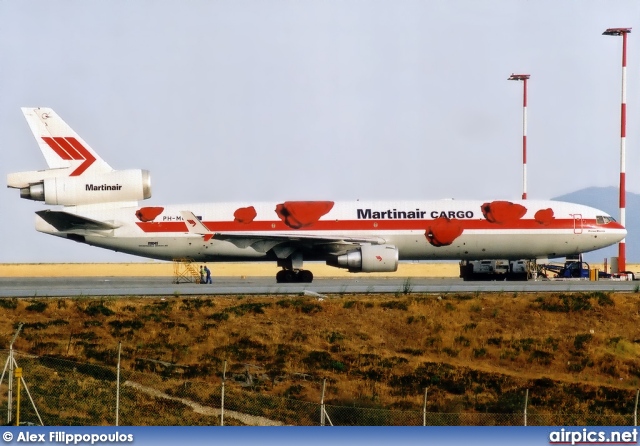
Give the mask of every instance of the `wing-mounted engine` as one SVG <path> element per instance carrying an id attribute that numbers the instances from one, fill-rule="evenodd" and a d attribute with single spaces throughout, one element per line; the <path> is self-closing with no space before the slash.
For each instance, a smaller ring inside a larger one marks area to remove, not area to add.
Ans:
<path id="1" fill-rule="evenodd" d="M 50 205 L 79 205 L 100 203 L 140 201 L 151 197 L 151 186 L 150 173 L 146 170 L 125 170 L 96 174 L 87 174 L 80 176 L 65 176 L 61 175 L 44 178 L 39 181 L 22 184 L 18 181 L 13 183 L 9 182 L 9 187 L 19 187 L 21 198 L 44 202 Z M 37 172 L 25 172 L 26 176 L 32 176 Z"/>
<path id="2" fill-rule="evenodd" d="M 392 245 L 386 245 L 362 245 L 358 248 L 327 261 L 328 265 L 341 268 L 345 268 L 352 272 L 393 272 L 397 270 L 399 257 L 398 249 Z"/>

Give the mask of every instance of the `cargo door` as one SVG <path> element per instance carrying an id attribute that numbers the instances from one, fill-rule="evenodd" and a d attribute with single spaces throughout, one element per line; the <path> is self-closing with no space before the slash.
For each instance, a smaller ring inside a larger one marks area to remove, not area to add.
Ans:
<path id="1" fill-rule="evenodd" d="M 574 232 L 576 234 L 582 234 L 583 230 L 583 223 L 582 214 L 570 214 L 573 216 Z"/>

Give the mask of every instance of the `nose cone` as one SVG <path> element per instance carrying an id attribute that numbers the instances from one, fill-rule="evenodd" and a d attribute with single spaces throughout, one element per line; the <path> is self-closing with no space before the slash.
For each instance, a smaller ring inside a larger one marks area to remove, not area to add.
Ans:
<path id="1" fill-rule="evenodd" d="M 624 239 L 627 235 L 627 231 L 625 227 L 621 224 L 617 222 L 610 222 L 603 226 L 606 230 L 607 238 L 612 244 L 620 241 Z"/>
<path id="2" fill-rule="evenodd" d="M 607 224 L 604 226 L 608 229 L 610 229 L 624 232 L 626 236 L 626 234 L 627 232 L 625 227 L 621 224 L 618 222 L 611 222 Z"/>

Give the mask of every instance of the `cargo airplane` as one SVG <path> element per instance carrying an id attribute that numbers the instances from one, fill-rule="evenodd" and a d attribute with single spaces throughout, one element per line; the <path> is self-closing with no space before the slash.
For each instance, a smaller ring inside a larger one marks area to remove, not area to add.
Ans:
<path id="1" fill-rule="evenodd" d="M 23 112 L 48 165 L 49 169 L 8 174 L 8 187 L 20 189 L 20 197 L 59 207 L 37 211 L 35 226 L 38 231 L 90 245 L 154 259 L 169 260 L 188 258 L 201 262 L 248 261 L 274 261 L 282 268 L 276 275 L 277 282 L 312 282 L 313 274 L 303 268 L 303 261 L 323 261 L 332 266 L 355 272 L 392 272 L 397 270 L 399 261 L 555 258 L 578 254 L 602 248 L 621 241 L 626 235 L 626 229 L 605 212 L 583 205 L 552 201 L 531 200 L 511 201 L 499 200 L 481 201 L 459 200 L 372 202 L 297 201 L 255 202 L 145 206 L 138 203 L 151 197 L 150 173 L 145 170 L 115 170 L 107 163 L 50 108 L 22 108 Z"/>

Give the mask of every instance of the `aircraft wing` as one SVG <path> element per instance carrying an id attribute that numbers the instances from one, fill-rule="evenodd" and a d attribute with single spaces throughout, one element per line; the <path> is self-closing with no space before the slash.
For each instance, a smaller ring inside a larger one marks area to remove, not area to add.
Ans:
<path id="1" fill-rule="evenodd" d="M 63 211 L 43 210 L 35 213 L 57 230 L 63 232 L 70 232 L 76 230 L 111 230 L 121 226 L 92 219 Z"/>
<path id="2" fill-rule="evenodd" d="M 310 248 L 321 247 L 326 250 L 339 251 L 359 244 L 383 244 L 387 241 L 379 237 L 348 237 L 337 235 L 323 235 L 299 233 L 284 233 L 274 234 L 243 232 L 237 233 L 212 232 L 190 211 L 180 211 L 187 224 L 189 232 L 203 236 L 205 241 L 211 239 L 228 241 L 240 248 L 252 247 L 259 252 L 266 252 L 273 249 L 283 255 L 301 245 Z"/>
<path id="3" fill-rule="evenodd" d="M 339 252 L 356 245 L 367 244 L 377 245 L 378 244 L 383 244 L 387 241 L 379 237 L 352 237 L 295 233 L 289 234 L 285 233 L 275 234 L 274 235 L 261 233 L 215 233 L 212 237 L 216 240 L 225 240 L 230 242 L 240 248 L 245 248 L 250 246 L 259 252 L 266 252 L 273 249 L 279 257 L 286 257 L 289 253 L 289 251 L 293 252 L 297 247 L 303 246 L 307 248 L 321 248 L 326 251 Z"/>

